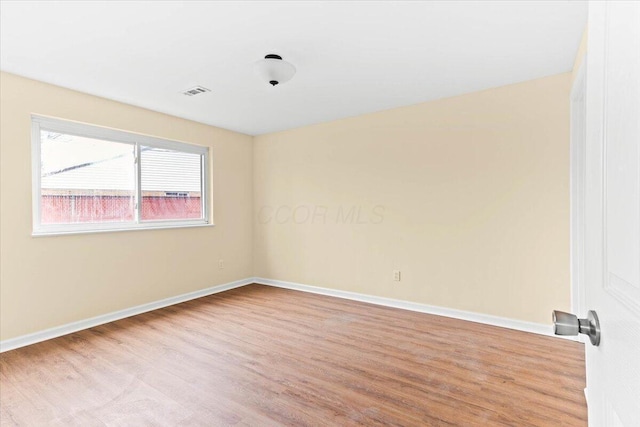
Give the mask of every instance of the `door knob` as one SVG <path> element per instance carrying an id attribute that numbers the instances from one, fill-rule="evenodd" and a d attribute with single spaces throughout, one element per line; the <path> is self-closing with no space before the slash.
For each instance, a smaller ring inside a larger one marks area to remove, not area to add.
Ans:
<path id="1" fill-rule="evenodd" d="M 591 343 L 595 346 L 599 346 L 601 332 L 598 317 L 595 311 L 590 310 L 586 319 L 579 319 L 576 315 L 560 311 L 554 310 L 552 316 L 554 327 L 554 334 L 561 335 L 573 336 L 581 333 L 589 336 Z"/>

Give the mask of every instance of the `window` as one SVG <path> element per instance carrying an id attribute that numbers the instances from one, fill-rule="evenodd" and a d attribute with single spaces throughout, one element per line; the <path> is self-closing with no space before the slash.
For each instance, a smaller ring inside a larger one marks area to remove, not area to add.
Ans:
<path id="1" fill-rule="evenodd" d="M 88 125 L 34 116 L 32 120 L 33 166 L 33 235 L 132 229 L 161 228 L 205 225 L 209 224 L 208 202 L 208 148 Z"/>

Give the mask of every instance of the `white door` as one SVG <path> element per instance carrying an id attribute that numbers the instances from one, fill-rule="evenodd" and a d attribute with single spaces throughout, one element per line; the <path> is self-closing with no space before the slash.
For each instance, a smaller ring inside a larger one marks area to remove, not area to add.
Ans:
<path id="1" fill-rule="evenodd" d="M 596 311 L 600 319 L 602 335 L 600 344 L 597 348 L 586 342 L 587 394 L 590 426 L 640 426 L 640 1 L 621 2 L 591 2 L 589 6 L 586 106 L 586 142 L 585 231 L 584 239 L 586 308 Z"/>

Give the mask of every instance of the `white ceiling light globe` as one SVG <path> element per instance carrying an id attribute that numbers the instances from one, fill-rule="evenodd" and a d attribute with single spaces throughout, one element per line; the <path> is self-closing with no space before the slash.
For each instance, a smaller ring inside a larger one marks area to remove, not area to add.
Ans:
<path id="1" fill-rule="evenodd" d="M 293 65 L 283 60 L 279 55 L 271 54 L 265 56 L 265 58 L 255 63 L 255 67 L 257 74 L 265 81 L 274 86 L 287 82 L 295 75 L 296 69 Z"/>

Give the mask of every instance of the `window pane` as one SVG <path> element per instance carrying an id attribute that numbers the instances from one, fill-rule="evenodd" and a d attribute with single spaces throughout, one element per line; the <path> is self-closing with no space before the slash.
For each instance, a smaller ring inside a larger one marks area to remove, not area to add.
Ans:
<path id="1" fill-rule="evenodd" d="M 141 220 L 197 219 L 203 218 L 201 195 L 202 172 L 201 167 L 201 155 L 145 146 L 141 146 L 141 191 L 142 195 L 141 214 Z"/>
<path id="2" fill-rule="evenodd" d="M 134 149 L 132 145 L 47 131 L 43 130 L 41 134 L 41 193 L 40 212 L 42 224 L 56 224 L 125 222 L 134 220 L 135 177 Z"/>

